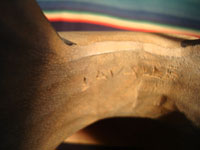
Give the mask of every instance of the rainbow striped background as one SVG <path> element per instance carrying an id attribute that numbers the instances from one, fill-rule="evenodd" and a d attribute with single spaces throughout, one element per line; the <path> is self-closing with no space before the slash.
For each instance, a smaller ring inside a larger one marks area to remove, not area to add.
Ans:
<path id="1" fill-rule="evenodd" d="M 142 31 L 147 32 L 170 33 L 175 33 L 189 35 L 193 36 L 200 37 L 200 0 L 37 0 L 39 4 L 46 16 L 50 21 L 57 31 L 83 31 L 106 30 L 121 30 Z"/>

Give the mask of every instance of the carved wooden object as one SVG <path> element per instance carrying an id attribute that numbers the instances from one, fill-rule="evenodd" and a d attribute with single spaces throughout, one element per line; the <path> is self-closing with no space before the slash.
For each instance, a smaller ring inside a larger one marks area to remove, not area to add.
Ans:
<path id="1" fill-rule="evenodd" d="M 157 118 L 170 112 L 179 111 L 184 114 L 198 126 L 200 125 L 200 92 L 200 84 L 199 80 L 200 74 L 200 47 L 197 42 L 183 42 L 181 45 L 181 41 L 195 38 L 171 35 L 135 33 L 133 32 L 79 32 L 63 33 L 61 35 L 65 40 L 63 41 L 57 34 L 43 15 L 35 0 L 1 0 L 0 5 L 0 67 L 1 71 L 0 78 L 0 149 L 11 150 L 53 150 L 66 138 L 80 129 L 98 120 L 110 117 L 122 116 Z"/>

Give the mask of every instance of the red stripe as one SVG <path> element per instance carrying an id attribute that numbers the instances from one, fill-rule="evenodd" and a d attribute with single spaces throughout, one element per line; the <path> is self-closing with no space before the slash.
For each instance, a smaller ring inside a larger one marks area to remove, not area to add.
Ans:
<path id="1" fill-rule="evenodd" d="M 167 33 L 182 34 L 190 36 L 194 36 L 200 38 L 200 35 L 191 33 L 174 31 L 164 30 L 156 30 L 144 29 L 140 28 L 128 27 L 117 25 L 109 23 L 99 21 L 95 21 L 83 19 L 71 19 L 67 18 L 59 17 L 54 18 L 48 17 L 49 21 L 53 22 L 57 22 L 61 21 L 65 22 L 82 23 L 94 24 L 99 25 L 106 26 L 118 29 L 126 30 L 131 31 L 135 31 L 157 33 Z"/>

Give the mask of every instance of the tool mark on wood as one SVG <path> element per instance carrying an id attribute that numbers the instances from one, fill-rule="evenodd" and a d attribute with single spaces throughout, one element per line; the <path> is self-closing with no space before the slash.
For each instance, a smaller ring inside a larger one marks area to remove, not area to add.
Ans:
<path id="1" fill-rule="evenodd" d="M 136 67 L 134 66 L 132 67 L 131 68 L 131 69 L 135 75 L 136 77 L 137 78 L 138 78 L 138 74 L 136 70 Z"/>
<path id="2" fill-rule="evenodd" d="M 114 77 L 114 74 L 112 70 L 110 70 L 111 76 L 112 77 Z"/>
<path id="3" fill-rule="evenodd" d="M 97 73 L 96 78 L 99 79 L 108 79 L 107 75 L 105 74 L 104 73 L 104 72 L 98 70 Z"/>
<path id="4" fill-rule="evenodd" d="M 89 87 L 89 85 L 86 77 L 83 78 L 83 82 L 84 84 L 82 86 L 81 92 L 82 90 L 82 92 L 87 90 Z"/>
<path id="5" fill-rule="evenodd" d="M 87 83 L 87 78 L 85 77 L 84 76 L 83 80 L 86 85 Z"/>
<path id="6" fill-rule="evenodd" d="M 157 102 L 153 105 L 157 106 L 161 106 L 164 105 L 167 101 L 167 97 L 168 96 L 162 95 L 158 101 L 155 101 Z"/>
<path id="7" fill-rule="evenodd" d="M 115 74 L 118 75 L 124 70 L 124 67 L 119 68 L 121 69 Z"/>

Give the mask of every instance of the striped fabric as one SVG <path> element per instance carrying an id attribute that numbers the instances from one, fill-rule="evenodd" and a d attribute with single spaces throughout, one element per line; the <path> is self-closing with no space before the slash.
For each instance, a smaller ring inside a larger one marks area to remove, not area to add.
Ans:
<path id="1" fill-rule="evenodd" d="M 150 32 L 171 33 L 175 33 L 189 35 L 193 36 L 200 37 L 200 0 L 37 0 L 45 14 L 57 31 L 88 30 L 86 31 L 99 30 L 122 30 L 141 31 Z"/>

